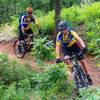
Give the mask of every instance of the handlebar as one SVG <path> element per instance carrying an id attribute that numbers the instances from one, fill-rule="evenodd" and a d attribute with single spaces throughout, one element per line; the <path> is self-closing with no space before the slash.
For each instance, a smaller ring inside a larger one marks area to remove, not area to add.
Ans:
<path id="1" fill-rule="evenodd" d="M 76 54 L 74 54 L 70 57 L 66 59 L 61 60 L 63 61 L 68 60 L 74 59 L 72 58 L 78 57 L 84 53 L 82 51 Z"/>

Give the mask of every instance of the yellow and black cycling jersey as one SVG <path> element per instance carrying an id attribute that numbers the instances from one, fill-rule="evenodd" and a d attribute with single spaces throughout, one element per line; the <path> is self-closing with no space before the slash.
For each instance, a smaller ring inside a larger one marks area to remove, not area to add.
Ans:
<path id="1" fill-rule="evenodd" d="M 71 47 L 72 45 L 76 43 L 78 36 L 74 31 L 70 30 L 69 29 L 69 34 L 63 33 L 64 32 L 59 32 L 57 36 L 56 43 L 58 45 L 60 45 L 61 42 L 63 46 Z"/>
<path id="2" fill-rule="evenodd" d="M 21 31 L 21 29 L 23 26 L 25 30 L 27 30 L 31 28 L 31 23 L 34 22 L 35 24 L 35 20 L 33 16 L 32 17 L 28 17 L 26 14 L 21 17 L 21 22 L 19 27 Z"/>

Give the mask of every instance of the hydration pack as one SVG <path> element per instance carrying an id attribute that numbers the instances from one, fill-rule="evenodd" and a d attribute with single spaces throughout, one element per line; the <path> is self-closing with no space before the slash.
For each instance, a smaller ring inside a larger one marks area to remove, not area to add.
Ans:
<path id="1" fill-rule="evenodd" d="M 25 13 L 25 11 L 24 13 L 21 13 L 18 20 L 19 24 L 21 23 L 22 16 L 27 14 Z"/>

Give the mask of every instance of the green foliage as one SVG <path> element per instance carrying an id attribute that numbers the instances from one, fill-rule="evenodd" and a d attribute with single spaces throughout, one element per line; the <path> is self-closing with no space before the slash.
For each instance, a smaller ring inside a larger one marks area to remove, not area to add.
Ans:
<path id="1" fill-rule="evenodd" d="M 29 100 L 30 98 L 30 92 L 28 92 L 32 90 L 31 82 L 30 84 L 31 78 L 31 77 L 34 72 L 32 71 L 28 68 L 27 67 L 27 66 L 20 64 L 19 64 L 15 61 L 13 61 L 9 60 L 7 55 L 5 54 L 0 54 L 0 100 Z"/>
<path id="2" fill-rule="evenodd" d="M 38 85 L 36 87 L 36 94 L 41 96 L 42 98 L 42 100 L 52 100 L 51 98 L 55 98 L 54 100 L 59 100 L 57 99 L 61 100 L 64 100 L 64 98 L 69 97 L 70 97 L 71 93 L 72 86 L 71 82 L 68 82 L 68 76 L 66 72 L 66 64 L 65 66 L 62 62 L 61 64 L 55 65 L 50 66 L 49 68 L 42 73 L 38 75 L 36 79 L 38 83 Z"/>
<path id="3" fill-rule="evenodd" d="M 29 100 L 30 98 L 30 97 L 29 93 L 26 92 L 22 90 L 21 89 L 17 91 L 16 88 L 16 86 L 14 82 L 13 84 L 12 84 L 5 89 L 1 89 L 3 90 L 3 93 L 0 97 L 1 100 Z"/>
<path id="4" fill-rule="evenodd" d="M 18 18 L 14 16 L 11 16 L 11 20 L 10 24 L 12 27 L 14 31 L 14 32 L 18 34 L 18 24 L 19 26 Z"/>
<path id="5" fill-rule="evenodd" d="M 33 96 L 34 98 L 41 98 L 41 100 L 46 100 L 44 99 L 51 100 L 54 98 L 56 100 L 65 100 L 65 98 L 70 97 L 71 93 L 72 85 L 72 83 L 68 81 L 68 76 L 66 72 L 66 66 L 62 63 L 57 65 L 53 65 L 48 67 L 42 73 L 38 73 L 34 72 L 25 66 L 26 65 L 18 64 L 17 62 L 9 60 L 6 54 L 0 54 L 0 88 L 0 100 L 28 100 Z M 38 99 L 34 99 L 36 100 Z"/>
<path id="6" fill-rule="evenodd" d="M 35 15 L 37 17 L 41 17 L 45 15 L 45 12 L 41 10 L 37 9 L 39 10 L 35 10 L 33 13 L 33 15 Z"/>
<path id="7" fill-rule="evenodd" d="M 16 7 L 18 8 L 17 11 L 18 12 L 24 11 L 26 8 L 26 7 L 30 6 L 33 7 L 34 10 L 40 9 L 46 11 L 50 10 L 50 1 L 48 0 L 44 1 L 46 0 L 21 0 L 16 2 Z M 23 4 L 23 5 L 22 6 L 22 4 Z"/>
<path id="8" fill-rule="evenodd" d="M 91 40 L 87 43 L 89 44 L 87 44 L 90 51 L 93 55 L 97 55 L 100 54 L 100 37 L 99 39 L 100 35 L 99 33 L 88 32 L 87 35 L 88 40 L 87 38 L 88 41 L 91 37 Z"/>
<path id="9" fill-rule="evenodd" d="M 75 4 L 77 4 L 77 1 L 79 0 L 66 0 L 68 1 L 65 0 L 61 0 L 61 5 L 64 7 L 70 7 Z"/>
<path id="10" fill-rule="evenodd" d="M 46 37 L 44 38 L 40 37 L 40 38 L 35 39 L 33 43 L 34 46 L 32 50 L 32 54 L 37 62 L 41 61 L 50 60 L 54 58 L 54 52 L 53 43 L 49 43 L 51 44 L 48 46 L 45 44 L 48 42 Z"/>
<path id="11" fill-rule="evenodd" d="M 46 13 L 54 9 L 55 5 L 55 1 L 53 0 L 10 0 L 10 2 L 7 0 L 0 0 L 0 14 L 1 12 L 0 19 L 0 23 L 4 23 L 10 21 L 10 16 L 17 15 L 20 13 L 24 12 L 27 7 L 30 6 L 32 7 L 34 11 L 36 10 L 40 10 Z M 66 0 L 68 1 L 64 0 L 61 0 L 61 7 L 64 8 L 62 7 L 67 7 L 67 8 L 72 6 L 73 5 L 89 4 L 91 4 L 94 0 Z M 40 15 L 39 13 L 38 15 Z M 97 1 L 99 0 L 96 0 Z"/>
<path id="12" fill-rule="evenodd" d="M 87 29 L 88 31 L 86 35 L 87 35 L 85 38 L 86 41 L 88 42 L 87 45 L 89 49 L 89 51 L 92 55 L 96 55 L 96 58 L 100 58 L 100 32 L 99 34 L 100 26 L 100 20 L 98 19 L 94 20 L 94 21 L 89 23 L 88 21 L 87 25 L 88 25 Z"/>
<path id="13" fill-rule="evenodd" d="M 27 67 L 26 67 L 23 65 L 18 64 L 16 61 L 10 61 L 7 56 L 8 55 L 0 55 L 0 73 L 1 79 L 0 80 L 6 85 L 8 85 L 14 82 L 19 82 L 19 81 L 27 78 L 30 72 Z"/>
<path id="14" fill-rule="evenodd" d="M 11 18 L 10 17 L 14 15 L 16 16 L 17 15 L 25 11 L 28 6 L 30 6 L 34 9 L 36 16 L 37 14 L 36 13 L 35 9 L 36 10 L 40 10 L 46 12 L 48 11 L 53 7 L 50 5 L 50 1 L 48 0 L 44 1 L 46 0 L 10 0 L 10 2 L 7 0 L 0 0 L 0 14 L 1 12 L 0 19 L 0 25 L 1 23 L 10 22 Z M 38 12 L 37 13 L 40 13 L 37 15 L 41 16 L 39 15 L 42 13 Z"/>
<path id="15" fill-rule="evenodd" d="M 77 24 L 80 23 L 84 24 L 88 22 L 93 21 L 98 18 L 100 17 L 100 13 L 99 15 L 100 11 L 99 9 L 100 5 L 99 7 L 100 4 L 98 3 L 94 3 L 94 4 L 90 6 L 84 5 L 84 7 L 82 8 L 77 7 L 79 6 L 72 6 L 71 8 L 65 9 L 66 8 L 62 9 L 61 18 L 66 20 L 69 21 L 70 21 Z"/>
<path id="16" fill-rule="evenodd" d="M 51 66 L 47 66 L 47 67 L 43 72 L 39 73 L 34 72 L 28 68 L 26 74 L 17 66 L 19 66 L 19 64 L 16 66 L 14 61 L 9 60 L 7 56 L 8 55 L 1 54 L 0 57 L 0 92 L 0 100 L 30 100 L 33 96 L 34 100 L 67 100 L 71 100 L 71 98 L 70 98 L 73 86 L 73 84 L 72 82 L 68 80 L 68 74 L 66 70 L 68 70 L 65 64 L 64 63 L 56 64 Z M 98 88 L 94 89 L 90 88 L 86 88 L 88 89 L 80 89 L 80 93 L 82 97 L 80 98 L 74 98 L 77 100 L 99 100 L 100 98 L 100 89 Z M 13 77 L 8 74 L 12 73 L 10 72 L 11 71 L 15 71 L 13 72 L 14 73 L 18 72 L 13 70 L 13 68 L 14 66 L 18 67 L 19 70 L 19 72 L 12 78 Z M 5 76 L 10 80 L 9 81 L 9 83 L 5 84 L 4 81 L 3 76 Z M 19 74 L 23 74 L 24 75 L 20 77 L 22 78 L 17 78 L 21 75 Z M 21 67 L 26 71 L 23 66 L 23 65 L 19 67 Z M 8 67 L 9 71 L 7 71 L 7 68 L 6 69 L 4 68 L 6 67 Z M 2 66 L 5 70 L 3 70 Z M 3 73 L 5 74 L 3 75 L 1 74 Z M 8 78 L 8 75 L 10 77 Z M 27 73 L 27 77 L 26 75 Z"/>
<path id="17" fill-rule="evenodd" d="M 46 15 L 42 17 L 39 18 L 39 21 L 41 26 L 40 27 L 41 31 L 44 35 L 48 34 L 46 35 L 51 35 L 54 31 L 55 24 L 54 19 L 54 11 L 50 12 L 49 11 L 48 15 Z"/>
<path id="18" fill-rule="evenodd" d="M 29 71 L 31 70 L 24 65 L 20 64 L 19 64 L 15 61 L 13 61 L 9 60 L 7 55 L 5 54 L 0 54 L 0 100 L 20 100 L 24 99 L 25 100 L 29 100 L 30 96 L 30 94 L 28 93 L 31 88 L 29 87 L 31 87 L 30 82 L 30 74 L 34 72 L 33 71 Z"/>
<path id="19" fill-rule="evenodd" d="M 100 98 L 100 88 L 89 88 L 87 89 L 82 89 L 80 90 L 80 94 L 82 97 L 83 98 L 78 98 L 75 100 L 99 100 Z"/>
<path id="20" fill-rule="evenodd" d="M 16 8 L 15 3 L 17 3 L 13 0 L 10 0 L 10 2 L 7 0 L 0 0 L 0 24 L 4 22 L 8 22 L 10 18 L 10 16 L 15 14 Z"/>
<path id="21" fill-rule="evenodd" d="M 90 6 L 86 5 L 85 5 L 81 8 L 78 6 L 73 6 L 69 8 L 63 8 L 61 12 L 61 19 L 66 20 L 71 24 L 73 24 L 70 26 L 76 27 L 80 25 L 84 25 L 85 26 L 85 30 L 88 31 L 90 31 L 90 28 L 93 29 L 93 26 L 95 27 L 94 28 L 95 30 L 99 30 L 99 25 L 98 27 L 95 26 L 94 25 L 96 24 L 96 26 L 99 22 L 100 14 L 100 8 L 99 10 L 100 6 L 99 7 L 100 3 L 100 2 L 97 3 L 95 3 Z M 52 34 L 52 33 L 54 30 L 54 11 L 51 12 L 46 15 L 39 18 L 39 22 L 41 23 L 41 27 L 40 27 L 42 31 L 42 33 L 48 34 Z M 92 24 L 92 28 L 91 26 Z"/>

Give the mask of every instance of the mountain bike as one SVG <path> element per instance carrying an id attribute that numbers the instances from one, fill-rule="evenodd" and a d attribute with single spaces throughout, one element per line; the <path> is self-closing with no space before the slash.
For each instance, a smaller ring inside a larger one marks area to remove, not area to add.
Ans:
<path id="1" fill-rule="evenodd" d="M 19 43 L 18 39 L 16 39 L 13 46 L 15 54 L 18 56 L 16 57 L 23 58 L 28 51 L 30 51 L 33 45 L 32 44 L 33 38 L 33 34 L 26 34 L 28 35 L 24 35 L 24 40 L 21 40 L 20 42 L 20 46 Z"/>
<path id="2" fill-rule="evenodd" d="M 19 47 L 19 43 L 18 38 L 14 41 L 14 45 L 13 46 L 14 52 L 18 58 L 23 58 L 27 52 L 31 51 L 31 49 L 33 46 L 32 41 L 33 43 L 33 33 L 31 34 L 24 35 L 24 41 L 23 39 L 20 43 L 20 49 Z M 33 29 L 32 27 L 32 29 L 34 33 L 34 35 L 38 36 L 39 33 L 40 35 L 40 31 L 41 32 L 39 28 L 36 24 L 32 24 Z"/>
<path id="3" fill-rule="evenodd" d="M 77 96 L 80 98 L 82 97 L 80 94 L 79 89 L 82 88 L 87 88 L 89 85 L 87 78 L 87 76 L 82 67 L 79 63 L 77 57 L 81 55 L 82 54 L 82 50 L 80 53 L 76 54 L 72 53 L 72 56 L 66 59 L 61 60 L 65 62 L 67 61 L 65 60 L 70 60 L 71 61 L 73 66 L 71 68 L 72 77 L 74 82 L 74 87 L 72 91 L 72 96 L 73 100 L 75 100 L 76 95 Z"/>
<path id="4" fill-rule="evenodd" d="M 78 62 L 77 58 L 80 54 L 81 55 L 82 52 L 79 53 L 75 55 L 73 52 L 73 55 L 69 58 L 63 60 L 63 61 L 70 60 L 71 61 L 73 65 L 72 68 L 72 74 L 75 86 L 75 88 L 80 89 L 78 88 L 88 87 L 89 83 L 88 82 L 87 77 L 82 67 Z"/>

